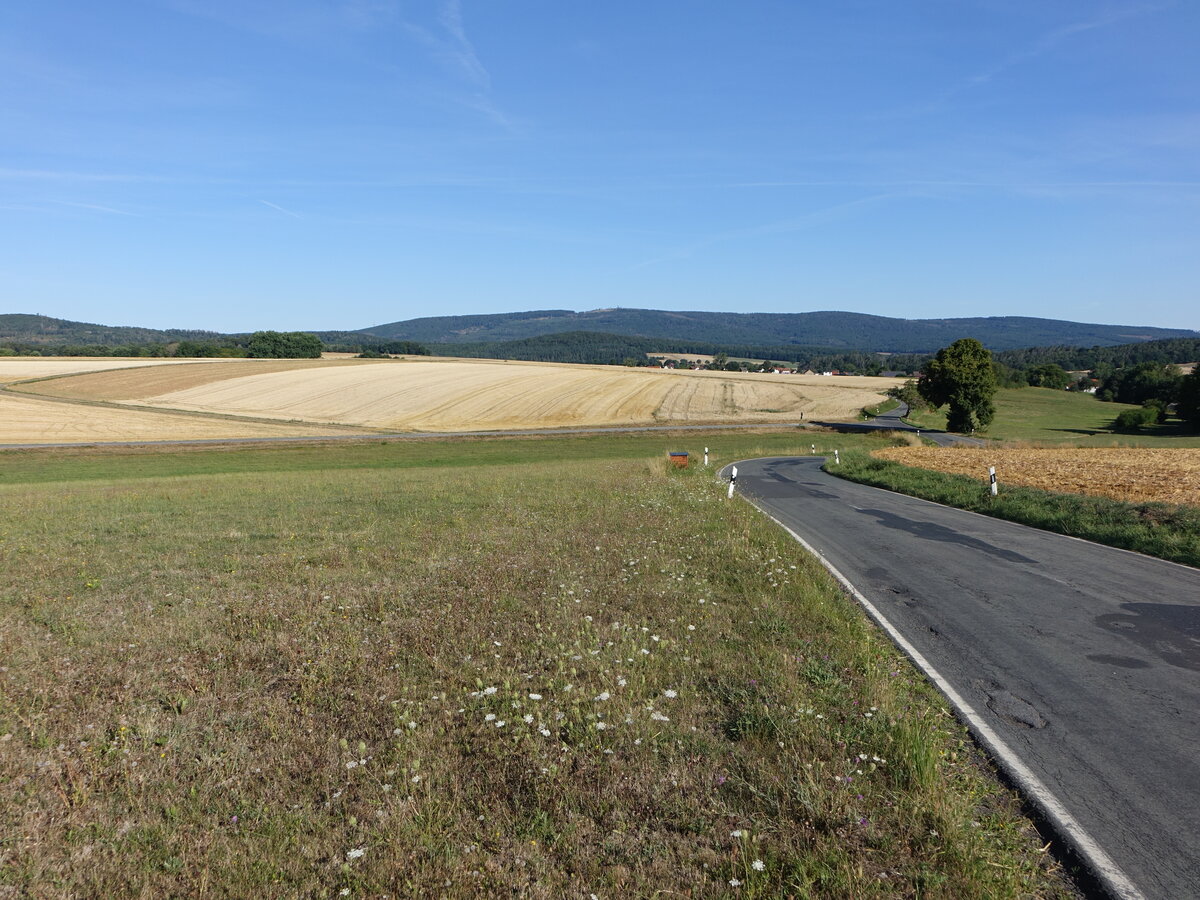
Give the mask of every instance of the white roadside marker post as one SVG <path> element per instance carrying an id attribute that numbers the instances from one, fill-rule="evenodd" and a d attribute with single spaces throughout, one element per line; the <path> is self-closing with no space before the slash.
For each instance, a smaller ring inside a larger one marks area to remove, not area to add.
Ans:
<path id="1" fill-rule="evenodd" d="M 835 463 L 836 465 L 840 465 L 840 460 L 839 451 L 835 449 L 834 453 L 835 457 Z"/>
<path id="2" fill-rule="evenodd" d="M 709 448 L 705 446 L 704 451 L 704 466 L 708 468 L 709 462 Z"/>
<path id="3" fill-rule="evenodd" d="M 815 443 L 811 445 L 811 452 L 814 456 L 816 454 Z"/>
<path id="4" fill-rule="evenodd" d="M 738 471 L 735 465 L 732 469 L 728 488 L 727 499 L 731 499 L 734 493 L 735 485 Z"/>
<path id="5" fill-rule="evenodd" d="M 990 489 L 991 496 L 995 497 L 998 493 L 996 470 L 994 466 L 990 467 L 989 466 Z"/>

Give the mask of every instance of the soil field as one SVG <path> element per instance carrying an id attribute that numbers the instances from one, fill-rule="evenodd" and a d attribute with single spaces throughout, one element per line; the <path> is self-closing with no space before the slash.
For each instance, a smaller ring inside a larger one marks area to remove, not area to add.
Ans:
<path id="1" fill-rule="evenodd" d="M 1032 449 L 897 447 L 878 450 L 872 455 L 906 465 L 974 477 L 987 482 L 989 466 L 996 466 L 999 483 L 1027 486 L 1051 491 L 1097 495 L 1129 502 L 1162 502 L 1178 504 L 1200 505 L 1200 449 L 1094 448 Z"/>
<path id="2" fill-rule="evenodd" d="M 0 445 L 47 443 L 84 443 L 101 442 L 313 436 L 347 433 L 343 430 L 319 426 L 247 422 L 211 417 L 181 415 L 137 409 L 126 409 L 58 402 L 8 393 L 0 393 Z"/>
<path id="3" fill-rule="evenodd" d="M 162 370 L 100 373 L 30 385 L 27 389 L 40 393 L 181 410 L 388 429 L 440 431 L 501 430 L 518 428 L 720 422 L 770 422 L 853 417 L 862 407 L 879 401 L 896 380 L 875 378 L 828 378 L 740 373 L 687 372 L 595 366 L 423 358 L 419 360 L 238 361 L 241 365 L 199 363 Z"/>

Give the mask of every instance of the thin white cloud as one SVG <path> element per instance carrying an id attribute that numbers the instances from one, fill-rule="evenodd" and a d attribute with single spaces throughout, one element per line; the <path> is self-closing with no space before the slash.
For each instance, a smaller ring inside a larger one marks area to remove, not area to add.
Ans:
<path id="1" fill-rule="evenodd" d="M 728 187 L 737 188 L 826 187 L 889 188 L 907 188 L 940 187 L 996 189 L 1083 188 L 1200 188 L 1200 181 L 1174 180 L 1112 180 L 1016 181 L 956 180 L 906 180 L 884 181 L 829 180 L 825 181 L 770 181 L 731 183 Z"/>
<path id="2" fill-rule="evenodd" d="M 451 57 L 468 78 L 484 89 L 490 89 L 491 83 L 490 75 L 479 59 L 473 45 L 467 36 L 463 22 L 461 0 L 443 0 L 438 19 L 452 39 L 451 50 Z"/>
<path id="3" fill-rule="evenodd" d="M 19 181 L 114 182 L 161 182 L 167 180 L 158 176 L 142 174 L 104 173 L 59 170 L 15 169 L 0 168 L 0 180 Z"/>
<path id="4" fill-rule="evenodd" d="M 300 214 L 264 199 L 257 198 L 259 203 L 288 216 L 299 219 L 303 217 Z"/>
<path id="5" fill-rule="evenodd" d="M 1153 13 L 1165 8 L 1170 4 L 1141 4 L 1101 15 L 1091 19 L 1068 24 L 1043 34 L 1029 45 L 1014 52 L 993 66 L 972 76 L 951 91 L 957 93 L 987 83 L 1005 72 L 1025 62 L 1048 53 L 1074 35 L 1109 27 L 1123 21 Z"/>
<path id="6" fill-rule="evenodd" d="M 142 217 L 141 214 L 97 204 L 59 200 L 48 200 L 47 203 L 64 206 L 124 216 L 135 217 Z"/>
<path id="7" fill-rule="evenodd" d="M 875 117 L 884 119 L 901 118 L 938 112 L 955 98 L 987 85 L 1007 72 L 1046 54 L 1076 35 L 1110 27 L 1124 21 L 1152 14 L 1174 6 L 1174 2 L 1159 3 L 1142 3 L 1115 10 L 1092 18 L 1064 25 L 1044 33 L 1025 46 L 1014 51 L 1004 58 L 966 78 L 949 86 L 928 101 L 914 106 L 886 112 Z"/>
<path id="8" fill-rule="evenodd" d="M 492 79 L 466 32 L 460 0 L 440 0 L 437 16 L 437 31 L 409 21 L 403 24 L 408 33 L 426 48 L 437 61 L 460 81 L 469 93 L 450 97 L 454 102 L 480 113 L 505 129 L 513 128 L 512 120 L 494 103 L 491 95 Z"/>

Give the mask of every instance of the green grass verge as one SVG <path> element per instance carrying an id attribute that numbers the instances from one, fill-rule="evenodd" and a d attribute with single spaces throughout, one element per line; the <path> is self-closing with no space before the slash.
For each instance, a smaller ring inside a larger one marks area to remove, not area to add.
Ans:
<path id="1" fill-rule="evenodd" d="M 1031 387 L 1019 389 L 1005 389 L 997 392 L 995 421 L 981 436 L 996 440 L 1044 443 L 1068 443 L 1074 446 L 1094 447 L 1109 446 L 1200 447 L 1200 434 L 1182 432 L 1177 422 L 1170 422 L 1138 435 L 1113 433 L 1109 430 L 1112 422 L 1121 411 L 1139 408 L 1126 404 L 1102 402 L 1087 394 Z M 911 412 L 907 420 L 921 429 L 946 430 L 945 408 L 940 411 Z"/>
<path id="2" fill-rule="evenodd" d="M 633 460 L 677 450 L 689 451 L 693 466 L 702 462 L 704 446 L 711 447 L 711 462 L 736 460 L 760 451 L 764 455 L 804 453 L 814 441 L 821 448 L 855 446 L 860 437 L 836 435 L 802 428 L 764 430 L 662 433 L 644 433 L 396 440 L 376 439 L 315 443 L 238 444 L 153 447 L 87 447 L 0 451 L 0 485 L 68 481 L 252 473 L 500 466 L 570 458 L 578 461 Z"/>
<path id="3" fill-rule="evenodd" d="M 1183 564 L 1200 567 L 1200 508 L 1157 503 L 1135 504 L 1100 497 L 1050 492 L 1032 488 L 1000 485 L 997 498 L 990 495 L 989 487 L 970 477 L 905 466 L 890 460 L 876 459 L 864 450 L 853 450 L 842 455 L 841 466 L 827 466 L 825 470 L 840 477 L 1031 526 L 1151 555 Z"/>
<path id="4" fill-rule="evenodd" d="M 609 446 L 589 440 L 313 447 L 212 453 L 43 454 L 55 481 L 25 468 L 25 483 L 1 485 L 0 680 L 0 891 L 20 896 L 635 896 L 1012 897 L 1070 895 L 1011 795 L 998 786 L 939 697 L 850 602 L 820 566 L 746 504 L 726 502 L 708 470 L 668 468 L 661 436 Z M 723 441 L 722 460 L 795 450 L 795 435 L 689 436 L 691 451 Z"/>

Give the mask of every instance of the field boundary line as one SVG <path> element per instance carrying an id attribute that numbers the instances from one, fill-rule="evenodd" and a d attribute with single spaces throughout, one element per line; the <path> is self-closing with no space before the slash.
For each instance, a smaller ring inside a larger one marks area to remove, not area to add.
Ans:
<path id="1" fill-rule="evenodd" d="M 1145 896 L 1058 798 L 1017 755 L 954 687 L 860 590 L 818 550 L 796 532 L 749 497 L 739 492 L 740 497 L 781 528 L 817 560 L 861 606 L 924 675 L 932 681 L 979 741 L 1026 797 L 1090 867 L 1094 876 L 1113 896 L 1127 900 L 1147 900 Z M 758 459 L 792 459 L 796 457 L 764 457 Z M 725 466 L 717 473 L 719 477 L 730 466 Z M 756 460 L 738 460 L 742 463 Z"/>

